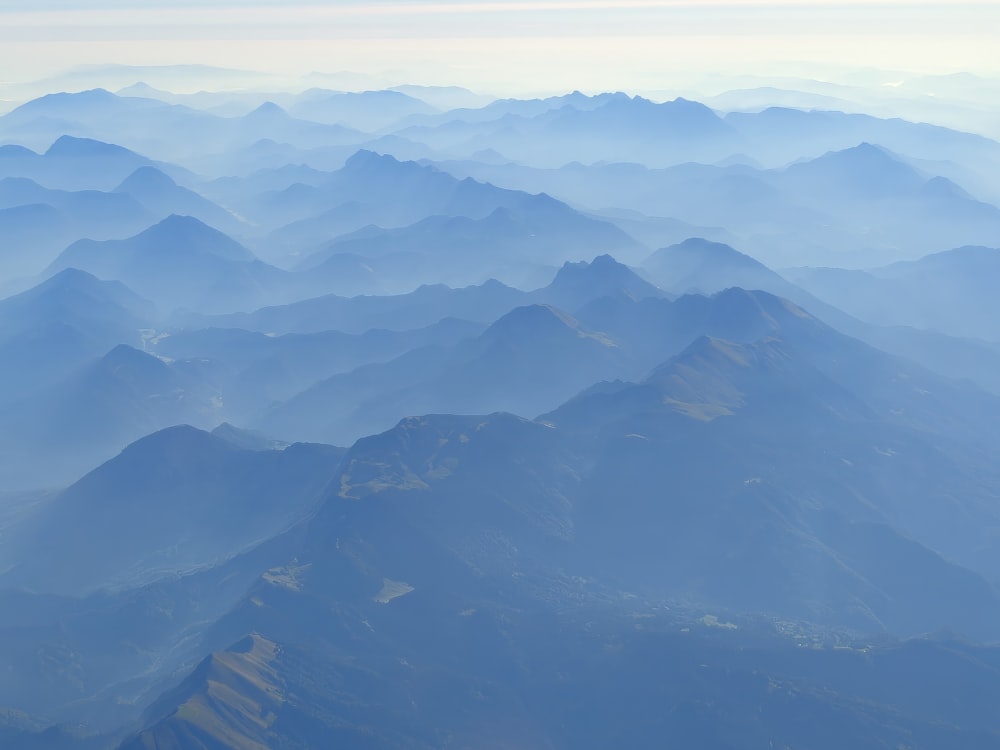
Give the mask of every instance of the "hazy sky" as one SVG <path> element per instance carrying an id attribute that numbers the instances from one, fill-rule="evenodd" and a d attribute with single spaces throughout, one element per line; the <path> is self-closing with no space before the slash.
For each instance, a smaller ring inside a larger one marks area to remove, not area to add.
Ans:
<path id="1" fill-rule="evenodd" d="M 287 75 L 348 70 L 403 82 L 461 84 L 484 92 L 519 93 L 549 89 L 651 89 L 670 85 L 672 79 L 695 72 L 813 73 L 806 63 L 912 71 L 1000 73 L 1000 1 L 946 2 L 841 0 L 837 2 L 726 0 L 679 1 L 521 0 L 415 2 L 303 2 L 287 5 L 258 1 L 152 2 L 45 0 L 0 0 L 0 70 L 9 82 L 35 79 L 76 66 L 108 63 L 153 65 L 191 63 L 246 68 Z"/>

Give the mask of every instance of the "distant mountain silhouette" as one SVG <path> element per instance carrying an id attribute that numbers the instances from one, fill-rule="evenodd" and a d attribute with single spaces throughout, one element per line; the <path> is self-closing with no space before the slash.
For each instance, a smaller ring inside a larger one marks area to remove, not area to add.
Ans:
<path id="1" fill-rule="evenodd" d="M 583 216 L 563 204 L 544 195 L 529 196 L 518 208 L 498 208 L 484 218 L 433 216 L 401 229 L 381 230 L 370 227 L 342 237 L 303 261 L 301 267 L 336 278 L 339 268 L 339 255 L 348 254 L 370 259 L 380 277 L 394 280 L 397 286 L 431 280 L 457 286 L 479 282 L 492 277 L 518 284 L 526 266 L 545 267 L 607 251 L 616 252 L 637 246 L 635 241 L 612 225 Z"/>
<path id="2" fill-rule="evenodd" d="M 646 281 L 626 266 L 618 262 L 610 255 L 605 254 L 594 258 L 591 262 L 566 262 L 548 286 L 534 293 L 535 297 L 558 308 L 574 311 L 588 303 L 603 297 L 623 297 L 634 300 L 640 300 L 649 297 L 665 297 L 663 290 Z"/>
<path id="3" fill-rule="evenodd" d="M 365 140 L 365 135 L 352 129 L 297 119 L 271 108 L 237 117 L 226 117 L 178 103 L 170 103 L 140 96 L 121 96 L 102 90 L 50 95 L 28 102 L 0 118 L 0 127 L 13 139 L 34 146 L 40 139 L 57 137 L 69 133 L 77 135 L 101 134 L 101 138 L 142 153 L 150 153 L 198 168 L 198 157 L 192 158 L 192 150 L 207 154 L 248 146 L 266 137 L 308 148 L 338 144 L 359 144 Z M 98 186 L 107 189 L 119 182 L 138 164 L 124 174 L 110 175 L 111 183 Z M 192 141 L 199 145 L 192 149 Z"/>
<path id="4" fill-rule="evenodd" d="M 214 311 L 252 308 L 268 300 L 268 292 L 280 288 L 286 281 L 283 272 L 256 260 L 248 250 L 227 236 L 192 217 L 170 216 L 147 230 L 126 240 L 98 242 L 82 240 L 68 247 L 50 267 L 50 272 L 69 267 L 79 267 L 100 277 L 120 280 L 155 302 L 163 309 L 187 308 Z"/>
<path id="5" fill-rule="evenodd" d="M 102 356 L 47 383 L 3 407 L 2 440 L 10 445 L 7 471 L 17 474 L 22 484 L 28 476 L 36 483 L 54 484 L 70 481 L 145 434 L 185 421 L 207 427 L 216 424 L 224 414 L 211 368 L 195 362 L 168 363 L 126 344 L 119 344 Z M 35 457 L 45 455 L 59 466 L 47 468 Z"/>
<path id="6" fill-rule="evenodd" d="M 39 272 L 69 244 L 82 236 L 103 239 L 119 238 L 141 230 L 153 220 L 154 215 L 144 206 L 130 196 L 92 190 L 78 191 L 51 190 L 25 177 L 0 178 L 0 227 L 7 241 L 0 255 L 0 268 L 11 276 L 30 276 Z"/>
<path id="7" fill-rule="evenodd" d="M 35 180 L 53 189 L 76 190 L 110 190 L 138 168 L 154 164 L 151 160 L 126 148 L 93 139 L 62 135 L 54 140 L 42 155 L 26 149 L 7 150 L 0 155 L 0 177 L 23 177 Z M 1 122 L 10 117 L 10 113 Z"/>
<path id="8" fill-rule="evenodd" d="M 607 250 L 635 243 L 615 227 L 583 216 L 548 196 L 504 189 L 470 179 L 459 180 L 435 168 L 361 150 L 349 158 L 342 169 L 332 174 L 324 184 L 309 188 L 294 186 L 288 190 L 305 191 L 307 200 L 294 200 L 303 217 L 270 234 L 269 245 L 289 245 L 310 253 L 332 237 L 373 225 L 386 229 L 416 226 L 385 235 L 383 243 L 424 245 L 433 240 L 446 249 L 454 244 L 456 235 L 496 243 L 495 234 L 509 239 L 496 250 L 511 250 L 510 238 L 539 234 L 537 253 L 544 259 L 556 253 L 573 253 L 573 244 L 582 244 L 581 252 Z M 460 217 L 483 221 L 492 215 L 492 220 L 479 224 L 426 217 Z M 367 254 L 350 243 L 341 251 Z M 284 199 L 280 193 L 272 199 L 276 205 Z M 269 207 L 261 206 L 265 218 Z"/>
<path id="9" fill-rule="evenodd" d="M 860 197 L 890 193 L 905 193 L 919 188 L 925 181 L 917 172 L 878 146 L 866 142 L 846 150 L 830 152 L 811 161 L 790 166 L 785 172 L 785 182 L 798 190 L 813 192 L 818 188 L 850 192 Z"/>
<path id="10" fill-rule="evenodd" d="M 56 381 L 94 357 L 101 355 L 120 342 L 140 343 L 140 330 L 151 325 L 156 316 L 152 305 L 118 282 L 102 281 L 78 269 L 66 269 L 27 291 L 0 301 L 0 381 L 3 393 L 0 403 L 15 402 L 26 394 Z"/>
<path id="11" fill-rule="evenodd" d="M 818 297 L 862 319 L 875 324 L 911 326 L 961 337 L 978 338 L 1000 343 L 993 289 L 1000 276 L 1000 250 L 988 247 L 967 246 L 929 255 L 915 261 L 902 262 L 865 271 L 846 271 L 838 269 L 798 269 L 790 273 L 793 279 Z"/>
<path id="12" fill-rule="evenodd" d="M 241 330 L 211 328 L 198 331 L 185 331 L 151 342 L 150 349 L 172 359 L 211 362 L 213 382 L 220 390 L 228 418 L 243 422 L 257 418 L 274 403 L 286 400 L 326 378 L 370 363 L 389 360 L 413 349 L 431 345 L 447 346 L 482 332 L 484 325 L 450 318 L 420 329 L 403 331 L 370 330 L 360 334 L 349 334 L 333 331 L 308 334 L 287 334 L 279 336 Z"/>
<path id="13" fill-rule="evenodd" d="M 416 349 L 384 364 L 373 364 L 324 380 L 269 412 L 260 422 L 263 429 L 286 438 L 347 442 L 395 424 L 402 416 L 426 413 L 482 413 L 503 410 L 532 415 L 560 402 L 596 380 L 621 374 L 631 363 L 627 352 L 606 336 L 583 329 L 574 318 L 549 306 L 529 305 L 513 309 L 485 330 L 480 336 L 445 347 L 438 346 Z"/>
<path id="14" fill-rule="evenodd" d="M 994 393 L 1000 393 L 1000 346 L 969 338 L 989 307 L 988 301 L 977 302 L 974 309 L 968 309 L 957 319 L 952 316 L 950 303 L 910 310 L 924 292 L 910 295 L 907 300 L 899 299 L 887 285 L 864 272 L 832 269 L 794 269 L 788 272 L 791 278 L 803 280 L 803 286 L 793 284 L 753 259 L 725 245 L 692 239 L 672 247 L 660 249 L 644 262 L 642 268 L 650 278 L 673 292 L 688 290 L 709 293 L 735 286 L 766 291 L 787 298 L 841 332 L 853 336 L 890 353 L 905 357 L 945 376 L 971 379 Z M 942 287 L 968 283 L 970 292 L 976 287 L 971 279 L 953 280 Z M 976 275 L 977 280 L 990 279 L 985 266 Z M 934 298 L 938 291 L 929 289 L 926 298 Z M 914 328 L 919 320 L 928 328 Z M 932 329 L 949 330 L 950 336 Z M 948 278 L 948 271 L 942 271 L 942 278 Z"/>
<path id="15" fill-rule="evenodd" d="M 154 579 L 216 563 L 301 519 L 314 505 L 335 470 L 343 451 L 329 446 L 294 445 L 282 450 L 246 450 L 225 439 L 185 426 L 162 430 L 133 444 L 60 494 L 32 522 L 20 544 L 26 547 L 44 542 L 49 549 L 45 555 L 33 556 L 1 579 L 0 583 L 20 585 L 43 591 L 79 595 L 98 588 L 142 584 Z M 276 503 L 274 492 L 281 492 L 282 502 Z"/>
<path id="16" fill-rule="evenodd" d="M 291 110 L 295 115 L 304 119 L 333 124 L 340 124 L 366 131 L 375 131 L 391 125 L 406 117 L 417 114 L 429 114 L 437 111 L 421 100 L 397 91 L 337 92 L 305 91 Z"/>
<path id="17" fill-rule="evenodd" d="M 495 149 L 513 161 L 553 168 L 571 162 L 632 162 L 663 166 L 684 161 L 715 162 L 743 149 L 738 133 L 703 104 L 680 98 L 662 103 L 618 93 L 589 97 L 576 93 L 564 97 L 524 102 L 497 102 L 478 111 L 451 113 L 447 128 L 433 128 L 418 125 L 400 130 L 400 135 L 441 148 L 461 149 L 467 155 L 486 148 Z"/>
<path id="18" fill-rule="evenodd" d="M 479 285 L 455 289 L 440 284 L 422 286 L 411 293 L 381 297 L 375 296 L 347 297 L 328 295 L 285 305 L 262 308 L 251 313 L 179 319 L 200 326 L 232 327 L 271 333 L 313 333 L 328 330 L 337 330 L 349 333 L 362 333 L 375 327 L 399 331 L 430 325 L 448 316 L 476 322 L 489 323 L 525 300 L 525 293 L 492 280 Z"/>
<path id="19" fill-rule="evenodd" d="M 727 245 L 698 238 L 690 238 L 679 244 L 657 250 L 643 262 L 642 267 L 657 284 L 676 293 L 695 292 L 711 294 L 729 287 L 738 286 L 748 289 L 759 289 L 778 294 L 777 286 L 790 286 L 777 274 L 759 262 Z"/>
<path id="20" fill-rule="evenodd" d="M 195 192 L 180 186 L 166 174 L 152 166 L 140 167 L 115 188 L 115 192 L 130 195 L 159 216 L 183 215 L 196 217 L 201 221 L 223 232 L 238 232 L 245 229 L 245 223 L 238 220 L 234 215 Z"/>
<path id="21" fill-rule="evenodd" d="M 816 109 L 811 111 L 772 106 L 757 112 L 731 112 L 724 117 L 726 123 L 738 131 L 747 144 L 747 151 L 769 165 L 783 165 L 798 159 L 818 156 L 827 152 L 846 149 L 863 142 L 881 144 L 895 152 L 906 153 L 917 158 L 932 160 L 956 159 L 972 164 L 978 161 L 991 161 L 999 155 L 996 144 L 983 137 L 941 127 L 894 118 L 883 119 L 867 115 Z"/>
<path id="22" fill-rule="evenodd" d="M 717 163 L 679 163 L 653 169 L 650 160 L 638 156 L 629 163 L 561 163 L 541 170 L 533 158 L 527 164 L 477 165 L 467 160 L 440 163 L 441 167 L 509 187 L 546 191 L 563 200 L 623 219 L 618 224 L 655 248 L 694 235 L 722 239 L 770 265 L 778 267 L 821 264 L 866 267 L 965 244 L 991 244 L 999 229 L 1000 209 L 975 198 L 966 188 L 976 185 L 979 195 L 989 191 L 978 174 L 985 164 L 1000 163 L 1000 150 L 981 143 L 983 161 L 958 168 L 949 162 L 915 160 L 907 150 L 893 150 L 893 141 L 858 140 L 821 150 L 812 159 L 796 155 L 768 169 L 720 159 Z M 976 138 L 951 134 L 957 142 Z"/>

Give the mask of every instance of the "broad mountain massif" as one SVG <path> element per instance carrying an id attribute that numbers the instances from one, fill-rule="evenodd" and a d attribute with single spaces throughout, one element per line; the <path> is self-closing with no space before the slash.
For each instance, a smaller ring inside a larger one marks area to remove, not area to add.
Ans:
<path id="1" fill-rule="evenodd" d="M 775 107 L 730 112 L 681 98 L 661 102 L 619 93 L 500 100 L 453 88 L 176 94 L 137 82 L 126 89 L 51 93 L 0 117 L 0 746 L 14 750 L 230 750 L 689 747 L 724 750 L 993 750 L 1000 744 L 1000 344 L 994 289 L 1000 284 L 1000 143 L 955 129 L 865 115 Z"/>

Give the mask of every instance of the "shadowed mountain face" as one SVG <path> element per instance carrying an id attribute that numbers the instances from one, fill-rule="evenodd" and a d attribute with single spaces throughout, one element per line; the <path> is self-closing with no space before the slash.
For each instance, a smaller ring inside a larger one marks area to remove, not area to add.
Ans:
<path id="1" fill-rule="evenodd" d="M 990 684 L 995 657 L 990 650 L 872 649 L 870 658 L 822 647 L 827 636 L 798 632 L 819 651 L 788 644 L 770 617 L 795 630 L 795 618 L 874 630 L 931 630 L 947 625 L 989 636 L 999 599 L 982 572 L 997 568 L 958 543 L 997 525 L 986 502 L 964 493 L 959 512 L 944 488 L 960 486 L 964 470 L 988 471 L 971 444 L 993 445 L 994 400 L 926 374 L 834 333 L 793 306 L 767 295 L 734 290 L 717 298 L 718 315 L 738 331 L 756 306 L 775 335 L 747 345 L 701 338 L 641 383 L 598 386 L 536 423 L 506 415 L 414 418 L 354 446 L 333 474 L 324 504 L 284 563 L 269 569 L 238 606 L 211 628 L 204 645 L 218 649 L 256 631 L 228 652 L 219 651 L 148 709 L 141 733 L 123 747 L 167 747 L 179 741 L 229 747 L 363 737 L 374 746 L 434 746 L 440 732 L 472 737 L 494 729 L 515 740 L 566 740 L 567 678 L 575 674 L 575 700 L 603 705 L 599 685 L 631 675 L 637 738 L 655 730 L 672 737 L 701 736 L 720 721 L 750 733 L 792 732 L 774 685 L 785 685 L 801 701 L 837 716 L 838 738 L 899 738 L 904 731 L 943 732 L 944 739 L 988 748 L 997 727 L 974 722 L 955 731 L 953 704 L 901 692 L 913 668 L 957 669 L 941 689 Z M 679 706 L 703 699 L 718 707 L 698 721 L 650 723 L 658 714 L 648 697 L 653 688 Z M 912 426 L 930 407 L 964 420 L 965 437 Z M 605 741 L 608 723 L 596 717 L 590 735 Z M 980 424 L 966 418 L 963 398 L 982 411 Z M 667 652 L 671 669 L 640 670 Z M 728 616 L 726 610 L 760 612 L 764 619 Z M 731 692 L 734 673 L 747 680 L 746 691 Z M 174 455 L 169 443 L 152 452 L 158 461 Z M 492 334 L 500 338 L 516 329 L 516 317 Z M 918 588 L 897 571 L 919 571 Z M 263 722 L 250 706 L 273 706 Z M 879 663 L 876 680 L 860 664 Z"/>
<path id="2" fill-rule="evenodd" d="M 991 575 L 997 564 L 957 541 L 997 525 L 987 500 L 968 496 L 957 513 L 945 489 L 984 458 L 978 447 L 997 444 L 996 428 L 985 418 L 977 425 L 967 406 L 995 411 L 995 399 L 950 384 L 838 335 L 792 308 L 782 318 L 804 321 L 783 339 L 739 345 L 706 338 L 698 341 L 638 385 L 597 388 L 543 419 L 557 429 L 506 420 L 413 420 L 380 438 L 362 441 L 346 459 L 340 492 L 346 498 L 404 494 L 442 491 L 455 499 L 476 496 L 475 486 L 494 488 L 489 496 L 540 519 L 541 528 L 502 527 L 524 558 L 562 565 L 573 559 L 598 578 L 611 573 L 632 590 L 677 596 L 682 593 L 737 609 L 759 607 L 791 617 L 894 630 L 909 621 L 920 631 L 945 625 L 953 616 L 965 628 L 990 626 L 974 613 L 998 607 L 997 593 L 983 578 L 946 560 L 957 560 Z M 485 457 L 504 455 L 503 444 L 532 454 L 522 473 L 514 456 L 503 460 L 508 473 L 486 480 L 478 471 L 504 472 Z M 924 569 L 920 593 L 886 571 Z M 935 439 L 928 432 L 929 409 L 949 413 Z M 560 453 L 585 436 L 583 465 Z M 945 427 L 957 414 L 965 414 L 970 432 L 963 436 Z M 728 529 L 718 542 L 706 543 L 708 527 L 718 529 Z M 552 535 L 551 543 L 530 542 L 531 534 Z M 840 364 L 850 353 L 857 369 L 848 372 Z M 936 598 L 951 603 L 943 609 L 927 604 Z M 557 466 L 568 472 L 561 480 L 550 474 Z M 815 590 L 814 580 L 827 580 L 827 589 Z M 468 504 L 461 513 L 481 513 Z"/>
<path id="3" fill-rule="evenodd" d="M 982 530 L 996 527 L 997 519 L 986 494 L 971 493 L 956 509 L 948 487 L 964 486 L 964 474 L 991 473 L 987 457 L 998 439 L 993 417 L 999 404 L 990 396 L 949 382 L 836 333 L 795 307 L 767 295 L 736 290 L 716 298 L 715 312 L 752 343 L 740 344 L 702 337 L 639 384 L 599 385 L 542 419 L 557 430 L 540 429 L 555 452 L 562 441 L 589 458 L 569 461 L 579 486 L 553 490 L 541 479 L 538 512 L 574 544 L 566 548 L 516 544 L 523 554 L 547 559 L 559 549 L 597 576 L 613 574 L 622 585 L 664 596 L 690 596 L 736 610 L 760 608 L 792 618 L 824 621 L 866 629 L 916 627 L 916 633 L 961 621 L 963 628 L 988 627 L 976 608 L 994 611 L 1000 601 L 986 578 L 996 574 L 997 551 Z M 456 427 L 441 437 L 424 436 L 421 420 L 409 421 L 388 455 L 353 465 L 349 455 L 341 486 L 347 498 L 391 487 L 406 491 L 435 488 L 439 470 L 459 496 L 500 480 L 485 480 L 459 456 L 472 427 Z M 888 577 L 887 570 L 925 570 L 921 586 L 938 586 L 933 596 L 906 589 L 906 577 Z M 481 340 L 502 341 L 521 313 L 488 330 Z M 512 472 L 503 482 L 528 481 L 537 469 Z M 744 323 L 755 308 L 763 326 L 755 332 Z M 567 466 L 567 460 L 550 453 L 545 466 Z M 511 499 L 528 490 L 511 487 L 497 496 Z M 496 445 L 528 442 L 509 434 Z M 719 542 L 706 543 L 710 527 L 720 533 Z M 540 510 L 562 496 L 561 510 Z M 949 604 L 943 610 L 927 603 L 937 597 Z M 426 429 L 439 430 L 449 423 L 434 420 Z M 382 442 L 362 441 L 365 450 Z"/>
<path id="4" fill-rule="evenodd" d="M 122 747 L 167 747 L 183 738 L 214 738 L 222 747 L 363 738 L 369 747 L 429 747 L 447 737 L 501 736 L 511 740 L 600 747 L 626 733 L 697 739 L 722 749 L 730 730 L 818 743 L 819 726 L 788 724 L 788 713 L 808 709 L 839 718 L 822 732 L 875 748 L 935 723 L 944 734 L 927 746 L 945 747 L 954 703 L 904 689 L 916 663 L 943 669 L 945 692 L 992 684 L 996 654 L 913 644 L 902 648 L 864 647 L 848 638 L 837 651 L 793 621 L 797 614 L 874 629 L 909 624 L 932 630 L 954 617 L 966 628 L 991 627 L 1000 599 L 986 580 L 887 526 L 890 474 L 949 459 L 918 448 L 925 435 L 891 427 L 871 407 L 786 343 L 770 340 L 746 346 L 702 338 L 640 385 L 598 389 L 548 416 L 549 426 L 508 416 L 412 418 L 351 448 L 294 562 L 269 572 L 211 634 L 216 643 L 236 642 L 241 632 L 263 632 L 209 658 L 147 713 L 147 728 Z M 599 707 L 585 735 L 579 719 L 563 724 L 579 701 L 605 707 L 599 685 L 613 683 L 623 711 L 636 713 L 627 729 L 611 728 Z M 791 415 L 804 410 L 813 415 L 811 440 L 799 439 L 792 455 L 774 451 L 771 441 Z M 969 725 L 969 747 L 990 747 L 996 723 Z M 710 614 L 721 607 L 779 614 L 780 621 Z M 933 504 L 933 492 L 914 483 L 907 504 Z M 247 705 L 273 705 L 263 721 L 253 721 Z M 664 700 L 686 713 L 683 720 L 656 709 Z M 772 412 L 776 396 L 789 401 L 765 424 L 759 411 Z M 848 451 L 850 465 L 827 454 Z M 971 695 L 956 712 L 982 702 Z M 777 631 L 797 633 L 795 646 Z M 867 446 L 874 437 L 884 453 Z"/>
<path id="5" fill-rule="evenodd" d="M 44 387 L 2 407 L 3 425 L 0 435 L 5 451 L 4 470 L 21 486 L 39 485 L 48 486 L 69 481 L 114 455 L 129 443 L 151 432 L 182 422 L 189 422 L 204 427 L 214 426 L 223 418 L 222 402 L 212 368 L 198 361 L 167 363 L 148 353 L 123 344 Z M 37 456 L 48 456 L 48 460 L 40 461 Z"/>

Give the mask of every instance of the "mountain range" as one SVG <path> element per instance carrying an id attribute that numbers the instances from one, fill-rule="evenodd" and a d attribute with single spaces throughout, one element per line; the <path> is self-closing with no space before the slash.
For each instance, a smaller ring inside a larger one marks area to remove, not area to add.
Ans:
<path id="1" fill-rule="evenodd" d="M 989 750 L 1000 746 L 997 711 L 1000 659 L 1000 340 L 993 301 L 1000 231 L 1000 144 L 980 136 L 906 120 L 784 107 L 725 112 L 722 102 L 806 101 L 803 86 L 737 91 L 700 103 L 673 93 L 656 100 L 618 92 L 501 100 L 446 86 L 337 91 L 345 76 L 310 75 L 300 91 L 242 89 L 219 92 L 171 93 L 146 69 L 149 84 L 59 93 L 11 106 L 0 119 L 0 483 L 0 746 L 14 750 L 257 750 L 305 748 L 636 747 Z M 815 86 L 812 107 L 855 101 L 847 88 Z"/>

